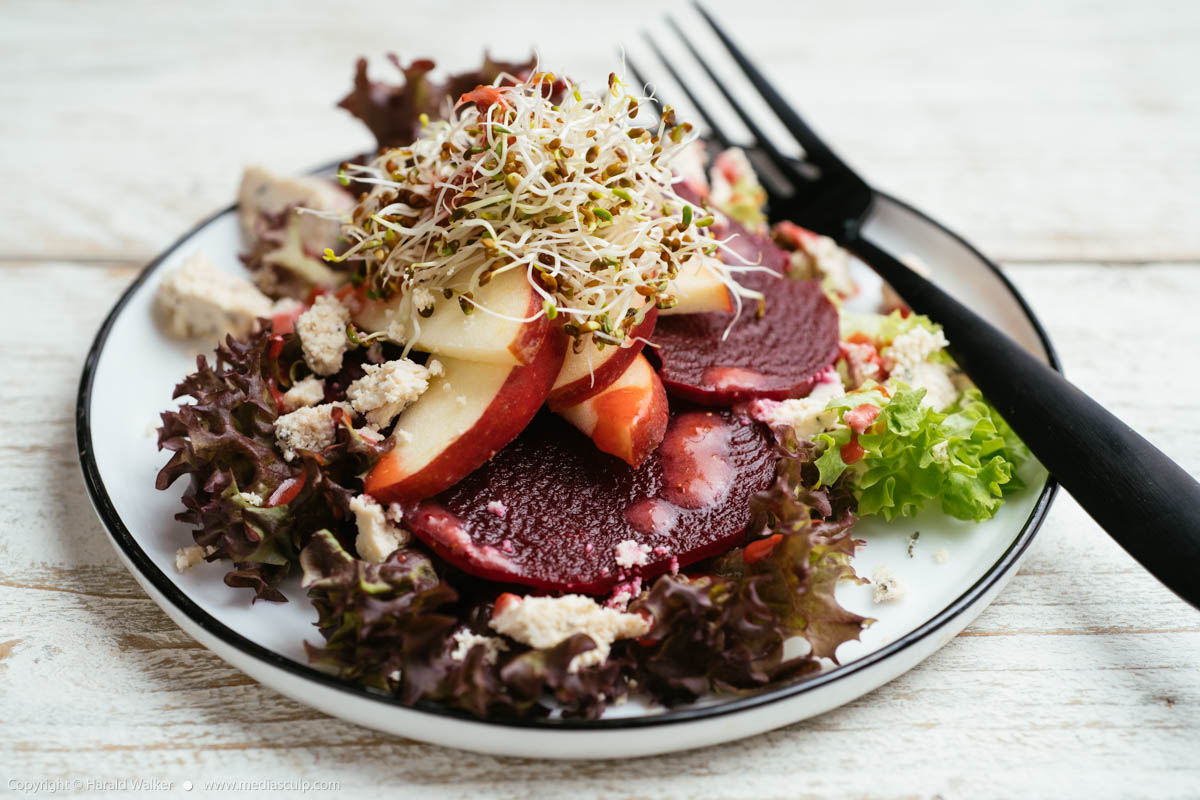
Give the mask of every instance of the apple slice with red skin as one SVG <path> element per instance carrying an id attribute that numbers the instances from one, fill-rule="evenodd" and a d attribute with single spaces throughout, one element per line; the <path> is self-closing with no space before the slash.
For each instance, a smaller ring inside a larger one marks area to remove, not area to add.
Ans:
<path id="1" fill-rule="evenodd" d="M 540 331 L 540 342 L 529 363 L 521 366 L 482 363 L 439 357 L 444 373 L 432 379 L 427 390 L 398 417 L 392 436 L 394 445 L 366 476 L 364 490 L 381 503 L 403 502 L 429 497 L 453 485 L 480 467 L 524 429 L 543 404 L 561 367 L 566 348 L 566 338 L 558 326 L 543 318 L 528 325 Z"/>
<path id="2" fill-rule="evenodd" d="M 717 271 L 722 266 L 714 258 L 706 256 L 697 256 L 684 263 L 675 278 L 668 283 L 668 292 L 678 300 L 677 304 L 669 309 L 664 309 L 659 312 L 662 316 L 718 312 L 732 312 L 734 308 L 733 298 Z"/>
<path id="3" fill-rule="evenodd" d="M 573 405 L 599 393 L 621 376 L 640 353 L 646 340 L 652 335 L 659 311 L 652 306 L 647 312 L 642 322 L 631 328 L 627 338 L 628 346 L 608 346 L 603 350 L 597 350 L 590 337 L 583 340 L 580 350 L 569 349 L 548 399 L 549 404 L 555 409 Z"/>
<path id="4" fill-rule="evenodd" d="M 520 268 L 498 274 L 485 285 L 472 290 L 476 303 L 494 314 L 477 307 L 469 314 L 463 314 L 457 295 L 449 299 L 435 292 L 432 315 L 418 318 L 420 331 L 408 344 L 419 351 L 463 360 L 504 365 L 526 365 L 532 363 L 541 345 L 539 327 L 523 322 L 541 311 L 543 301 Z M 369 333 L 386 331 L 399 312 L 403 297 L 399 295 L 387 300 L 364 300 L 353 314 L 354 325 Z"/>
<path id="5" fill-rule="evenodd" d="M 636 469 L 659 445 L 667 428 L 669 412 L 666 393 L 661 381 L 645 356 L 638 354 L 619 378 L 597 394 L 571 406 L 557 407 L 552 403 L 550 408 L 591 438 L 599 450 L 617 456 Z"/>

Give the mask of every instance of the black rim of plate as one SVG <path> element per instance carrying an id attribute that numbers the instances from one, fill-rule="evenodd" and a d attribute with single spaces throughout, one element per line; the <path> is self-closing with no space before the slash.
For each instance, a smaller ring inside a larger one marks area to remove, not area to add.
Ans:
<path id="1" fill-rule="evenodd" d="M 140 573 L 174 607 L 209 634 L 247 656 L 296 677 L 372 701 L 388 703 L 407 710 L 497 727 L 555 730 L 616 730 L 683 723 L 736 713 L 800 695 L 873 666 L 928 637 L 951 622 L 999 583 L 1017 563 L 1043 522 L 1059 485 L 1049 476 L 1026 522 L 1005 552 L 979 580 L 938 613 L 906 635 L 858 659 L 818 675 L 726 697 L 710 705 L 684 707 L 638 717 L 589 720 L 552 718 L 520 719 L 487 719 L 425 700 L 408 707 L 391 694 L 359 686 L 273 652 L 234 631 L 197 605 L 152 561 L 123 522 L 107 492 L 92 451 L 90 403 L 97 364 L 114 323 L 135 292 L 171 253 L 216 219 L 237 209 L 236 203 L 203 220 L 147 265 L 122 295 L 103 322 L 88 353 L 82 373 L 76 408 L 76 437 L 85 484 L 98 515 L 118 547 Z M 904 201 L 882 192 L 877 194 L 950 236 L 990 269 L 1016 301 L 1036 333 L 1051 366 L 1061 372 L 1059 360 L 1047 334 L 1027 302 L 999 267 L 956 233 Z"/>

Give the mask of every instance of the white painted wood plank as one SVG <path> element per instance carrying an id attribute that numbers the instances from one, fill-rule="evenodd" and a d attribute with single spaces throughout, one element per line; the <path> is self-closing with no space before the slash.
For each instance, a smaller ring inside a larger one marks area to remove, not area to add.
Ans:
<path id="1" fill-rule="evenodd" d="M 4 780 L 160 778 L 195 784 L 190 796 L 234 796 L 202 785 L 211 779 L 334 780 L 346 792 L 375 792 L 385 784 L 406 797 L 528 796 L 785 798 L 830 797 L 1189 796 L 1200 783 L 1200 617 L 1147 576 L 1066 497 L 1060 497 L 1023 568 L 999 599 L 967 631 L 920 667 L 870 695 L 822 717 L 745 741 L 695 752 L 628 762 L 559 764 L 465 754 L 390 737 L 327 717 L 264 689 L 192 642 L 157 609 L 119 564 L 89 506 L 76 463 L 72 415 L 78 372 L 95 327 L 135 272 L 132 266 L 40 263 L 0 265 L 0 362 L 6 379 L 0 391 L 0 516 L 6 523 L 0 554 L 0 762 Z M 1008 271 L 1046 321 L 1073 379 L 1126 417 L 1193 472 L 1200 472 L 1200 434 L 1193 421 L 1197 376 L 1180 368 L 1180 353 L 1169 345 L 1194 330 L 1191 302 L 1200 290 L 1200 265 L 1104 266 L 1033 264 Z"/>
<path id="2" fill-rule="evenodd" d="M 1010 259 L 1200 259 L 1200 226 L 1195 226 L 1194 199 L 1200 184 L 1200 86 L 1200 5 L 1193 3 L 1122 4 L 1095 0 L 1020 1 L 1003 4 L 841 2 L 747 0 L 722 13 L 731 28 L 845 156 L 879 184 L 944 219 L 996 257 Z M 353 152 L 370 143 L 364 131 L 331 104 L 348 88 L 353 61 L 359 54 L 432 55 L 454 69 L 474 64 L 484 46 L 510 57 L 539 46 L 547 66 L 597 83 L 613 65 L 618 42 L 637 43 L 636 29 L 657 23 L 663 9 L 683 4 L 637 0 L 554 4 L 513 0 L 502 8 L 468 4 L 464 13 L 438 2 L 409 3 L 390 11 L 318 1 L 246 4 L 230 0 L 170 8 L 145 0 L 102 4 L 46 0 L 8 7 L 0 34 L 0 98 L 6 111 L 1 123 L 0 247 L 11 256 L 147 259 L 202 217 L 231 201 L 241 166 L 252 161 L 295 172 Z"/>

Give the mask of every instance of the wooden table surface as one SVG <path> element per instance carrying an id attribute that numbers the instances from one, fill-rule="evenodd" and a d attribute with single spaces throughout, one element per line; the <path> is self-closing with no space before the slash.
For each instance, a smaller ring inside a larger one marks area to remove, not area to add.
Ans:
<path id="1" fill-rule="evenodd" d="M 194 796 L 235 796 L 240 792 L 204 786 L 213 779 L 334 781 L 341 790 L 396 796 L 627 797 L 1200 797 L 1200 616 L 1141 571 L 1069 498 L 1061 494 L 1019 575 L 974 625 L 920 667 L 856 702 L 812 720 L 732 745 L 624 763 L 551 763 L 477 756 L 387 736 L 324 716 L 260 686 L 190 640 L 150 601 L 118 562 L 88 502 L 79 473 L 72 416 L 82 357 L 109 307 L 148 259 L 202 217 L 229 202 L 244 163 L 297 172 L 368 145 L 366 133 L 330 104 L 345 90 L 357 54 L 438 55 L 447 67 L 466 67 L 484 47 L 515 57 L 537 43 L 547 68 L 600 82 L 655 2 L 627 0 L 581 3 L 436 4 L 206 3 L 174 8 L 156 2 L 9 2 L 0 25 L 0 409 L 0 792 L 20 793 L 37 781 L 65 781 L 59 792 L 93 794 L 102 781 L 159 779 Z M 1000 262 L 1046 324 L 1070 376 L 1194 473 L 1200 473 L 1198 360 L 1200 277 L 1200 6 L 1184 2 L 778 3 L 742 2 L 722 15 L 843 154 L 877 182 L 955 228 Z"/>

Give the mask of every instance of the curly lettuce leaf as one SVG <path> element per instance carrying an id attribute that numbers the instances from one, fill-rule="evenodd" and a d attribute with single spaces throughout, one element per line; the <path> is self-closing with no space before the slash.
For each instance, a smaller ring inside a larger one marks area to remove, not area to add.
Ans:
<path id="1" fill-rule="evenodd" d="M 849 339 L 856 334 L 870 338 L 874 342 L 882 343 L 891 342 L 900 335 L 919 327 L 935 332 L 941 329 L 939 325 L 923 315 L 911 313 L 906 316 L 897 310 L 885 315 L 876 313 L 852 311 L 843 309 L 839 314 L 840 339 Z"/>
<path id="2" fill-rule="evenodd" d="M 629 609 L 650 615 L 655 623 L 635 651 L 638 681 L 663 703 L 693 700 L 709 691 L 748 689 L 818 670 L 820 659 L 834 659 L 839 644 L 857 638 L 871 620 L 846 610 L 836 601 L 835 590 L 840 581 L 859 581 L 849 562 L 860 542 L 848 534 L 855 517 L 848 511 L 852 499 L 841 487 L 807 488 L 815 484 L 814 443 L 790 441 L 783 443 L 775 484 L 753 498 L 751 529 L 765 536 L 699 566 L 697 576 L 662 576 Z M 785 659 L 784 643 L 797 636 L 809 643 L 809 652 Z"/>
<path id="3" fill-rule="evenodd" d="M 495 61 L 488 54 L 479 68 L 450 76 L 443 82 L 434 81 L 430 76 L 436 63 L 428 58 L 417 59 L 405 67 L 393 53 L 387 58 L 403 76 L 404 83 L 393 85 L 369 80 L 366 59 L 357 60 L 353 90 L 337 104 L 362 121 L 375 137 L 379 148 L 403 146 L 411 143 L 420 131 L 422 114 L 434 119 L 440 118 L 448 105 L 456 101 L 460 95 L 480 84 L 490 84 L 503 73 L 521 77 L 532 70 L 536 63 L 534 57 L 522 62 Z"/>
<path id="4" fill-rule="evenodd" d="M 834 592 L 842 580 L 857 580 L 849 561 L 860 542 L 850 537 L 849 495 L 839 490 L 805 490 L 801 478 L 813 450 L 811 446 L 791 454 L 774 487 L 756 498 L 756 520 L 762 521 L 765 537 L 696 566 L 689 575 L 661 575 L 628 608 L 653 620 L 650 632 L 643 639 L 617 641 L 605 663 L 571 671 L 572 660 L 596 645 L 586 634 L 578 634 L 549 649 L 536 650 L 512 641 L 489 662 L 481 645 L 471 649 L 461 660 L 453 658 L 455 633 L 464 629 L 480 635 L 495 635 L 488 627 L 496 585 L 456 573 L 439 578 L 431 558 L 416 548 L 398 550 L 382 565 L 356 560 L 332 532 L 317 532 L 301 554 L 304 584 L 317 610 L 325 647 L 308 647 L 310 659 L 333 669 L 338 675 L 399 696 L 406 704 L 429 699 L 482 716 L 546 715 L 553 706 L 572 716 L 597 717 L 612 699 L 626 694 L 634 687 L 664 705 L 689 701 L 715 690 L 736 692 L 818 670 L 822 659 L 833 659 L 840 643 L 856 638 L 870 621 L 839 606 Z M 809 652 L 785 658 L 785 642 L 799 636 L 810 644 Z"/>
<path id="5" fill-rule="evenodd" d="M 666 575 L 657 580 L 648 593 L 631 604 L 630 610 L 648 614 L 655 622 L 636 652 L 638 682 L 663 703 L 689 702 L 712 690 L 727 691 L 749 689 L 816 671 L 822 658 L 834 659 L 838 644 L 858 637 L 868 620 L 841 607 L 833 593 L 839 581 L 857 579 L 848 561 L 858 543 L 844 532 L 834 537 L 806 528 L 798 532 L 774 534 L 757 546 L 772 550 L 766 557 L 753 558 L 754 549 L 736 549 L 712 561 L 704 573 L 696 577 Z M 811 645 L 810 652 L 785 659 L 784 644 L 793 637 L 803 638 Z"/>
<path id="6" fill-rule="evenodd" d="M 847 426 L 816 437 L 823 450 L 815 462 L 821 484 L 832 484 L 842 478 L 855 496 L 859 515 L 881 514 L 889 521 L 898 516 L 911 516 L 936 500 L 943 512 L 962 520 L 980 521 L 992 517 L 1003 503 L 1005 495 L 1024 487 L 1015 470 L 1030 453 L 977 389 L 969 389 L 943 414 L 920 404 L 926 390 L 901 387 L 888 399 L 877 388 L 853 393 L 829 403 L 843 423 L 846 412 L 866 403 L 880 408 L 879 416 L 865 432 L 856 437 Z M 848 465 L 844 448 L 855 438 L 862 448 L 862 457 Z"/>
<path id="7" fill-rule="evenodd" d="M 317 626 L 327 643 L 321 648 L 305 643 L 310 661 L 333 669 L 339 676 L 398 696 L 407 704 L 429 699 L 483 716 L 524 716 L 550 713 L 545 698 L 553 698 L 566 714 L 593 717 L 602 713 L 607 699 L 625 692 L 622 661 L 615 657 L 599 665 L 570 671 L 574 657 L 595 647 L 593 640 L 580 633 L 551 648 L 535 650 L 515 644 L 490 662 L 483 647 L 473 647 L 461 660 L 453 658 L 455 632 L 464 628 L 489 635 L 485 622 L 490 614 L 490 602 L 471 603 L 439 575 L 431 558 L 416 548 L 397 550 L 381 565 L 354 558 L 331 531 L 316 532 L 300 556 L 304 586 L 318 612 Z"/>
<path id="8" fill-rule="evenodd" d="M 253 588 L 256 600 L 285 601 L 277 588 L 313 532 L 323 528 L 345 529 L 352 525 L 349 501 L 361 488 L 361 478 L 387 447 L 362 437 L 344 414 L 337 424 L 335 442 L 322 453 L 301 452 L 298 460 L 286 462 L 275 445 L 274 422 L 279 413 L 276 397 L 302 359 L 299 342 L 293 334 L 275 336 L 265 327 L 244 340 L 229 339 L 217 349 L 215 364 L 200 355 L 196 371 L 175 387 L 174 398 L 190 397 L 193 401 L 161 415 L 158 447 L 173 454 L 156 478 L 157 489 L 164 490 L 186 474 L 191 482 L 182 499 L 184 509 L 175 518 L 193 526 L 193 538 L 198 545 L 215 548 L 209 559 L 230 559 L 234 566 L 224 579 L 229 586 Z M 263 504 L 249 500 L 253 493 Z"/>

